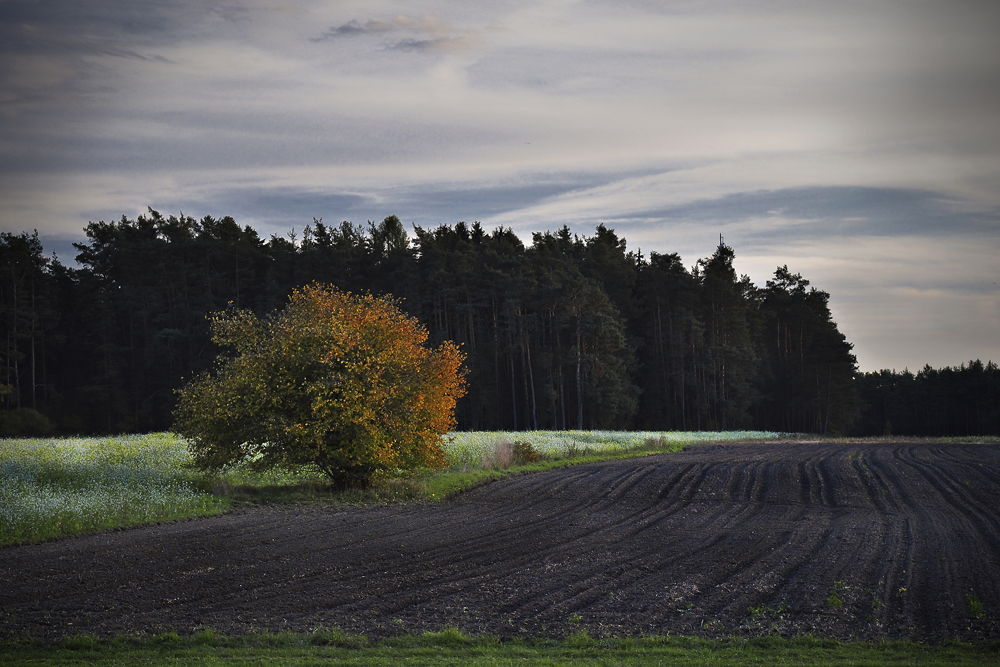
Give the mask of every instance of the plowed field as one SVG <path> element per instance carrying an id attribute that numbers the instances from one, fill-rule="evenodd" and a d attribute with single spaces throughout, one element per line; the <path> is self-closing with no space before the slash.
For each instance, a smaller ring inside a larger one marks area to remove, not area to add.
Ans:
<path id="1" fill-rule="evenodd" d="M 1 636 L 189 632 L 201 626 L 236 635 L 257 629 L 307 631 L 322 625 L 374 637 L 454 626 L 474 634 L 562 636 L 584 628 L 593 635 L 681 633 L 712 636 L 805 632 L 843 638 L 992 639 L 1000 632 L 1000 446 L 918 443 L 826 443 L 733 444 L 696 447 L 681 453 L 573 467 L 488 484 L 444 503 L 352 508 L 310 506 L 256 507 L 217 517 L 0 549 Z"/>

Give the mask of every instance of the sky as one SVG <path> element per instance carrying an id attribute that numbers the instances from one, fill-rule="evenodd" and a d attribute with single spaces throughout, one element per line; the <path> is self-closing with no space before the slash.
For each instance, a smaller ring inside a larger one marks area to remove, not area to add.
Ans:
<path id="1" fill-rule="evenodd" d="M 861 370 L 956 366 L 971 359 L 1000 360 L 1000 3 L 953 1 L 794 2 L 751 0 L 713 2 L 522 0 L 490 2 L 111 0 L 0 0 L 0 231 L 38 231 L 46 248 L 71 265 L 87 221 L 133 218 L 151 207 L 165 214 L 231 216 L 267 236 L 300 230 L 312 221 L 365 223 L 392 214 L 423 227 L 466 221 L 511 228 L 523 238 L 565 225 L 585 236 L 603 222 L 644 254 L 678 252 L 687 266 L 713 253 L 721 233 L 736 253 L 735 268 L 761 286 L 783 264 L 829 294 L 833 317 L 854 347 Z"/>

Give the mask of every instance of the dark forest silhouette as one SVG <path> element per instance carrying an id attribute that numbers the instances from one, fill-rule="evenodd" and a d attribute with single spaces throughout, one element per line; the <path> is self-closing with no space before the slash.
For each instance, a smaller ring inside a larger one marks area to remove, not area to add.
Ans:
<path id="1" fill-rule="evenodd" d="M 527 248 L 509 228 L 486 232 L 479 223 L 417 228 L 411 240 L 396 215 L 362 227 L 346 222 L 331 227 L 316 219 L 297 236 L 263 238 L 229 218 L 164 217 L 152 210 L 134 220 L 89 223 L 73 269 L 45 256 L 38 234 L 0 234 L 3 346 L 0 350 L 0 434 L 45 432 L 45 416 L 61 433 L 113 433 L 161 430 L 170 427 L 178 387 L 210 366 L 220 350 L 211 343 L 206 313 L 232 307 L 249 309 L 261 317 L 283 307 L 292 289 L 317 280 L 354 292 L 394 295 L 403 309 L 424 323 L 434 344 L 450 339 L 462 344 L 467 359 L 469 391 L 456 410 L 460 429 L 495 430 L 627 428 L 685 430 L 760 429 L 793 432 L 925 435 L 1000 434 L 1000 373 L 993 363 L 934 370 L 858 374 L 852 348 L 831 318 L 828 294 L 781 266 L 762 289 L 733 270 L 734 249 L 720 243 L 712 255 L 686 268 L 677 254 L 636 254 L 610 229 L 600 225 L 593 236 L 577 237 L 568 228 L 535 234 Z"/>

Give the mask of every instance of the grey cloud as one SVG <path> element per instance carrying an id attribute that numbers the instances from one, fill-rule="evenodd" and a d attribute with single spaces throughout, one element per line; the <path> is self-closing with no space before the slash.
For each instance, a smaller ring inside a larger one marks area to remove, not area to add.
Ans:
<path id="1" fill-rule="evenodd" d="M 134 119 L 124 114 L 120 117 L 124 124 L 146 122 L 173 130 L 169 133 L 150 134 L 126 131 L 116 134 L 74 134 L 71 127 L 60 131 L 58 112 L 43 108 L 39 113 L 52 122 L 33 122 L 7 137 L 0 128 L 3 148 L 0 172 L 25 169 L 84 170 L 98 168 L 125 169 L 137 172 L 160 171 L 167 169 L 228 169 L 238 164 L 258 167 L 351 164 L 376 164 L 382 161 L 405 161 L 433 155 L 447 156 L 456 150 L 469 150 L 507 140 L 506 136 L 490 128 L 460 126 L 408 117 L 389 125 L 376 119 L 304 113 L 227 115 L 224 111 L 197 110 L 148 114 Z"/>
<path id="2" fill-rule="evenodd" d="M 0 4 L 0 49 L 10 52 L 42 52 L 46 53 L 73 52 L 94 44 L 105 44 L 122 41 L 151 45 L 172 42 L 190 26 L 218 13 L 216 9 L 205 7 L 205 3 L 189 0 L 177 0 L 153 3 L 139 3 L 128 0 L 106 0 L 95 2 L 78 2 L 74 0 L 56 0 L 41 2 L 6 0 Z M 222 16 L 230 16 L 232 12 L 221 12 Z"/>
<path id="3" fill-rule="evenodd" d="M 398 42 L 390 47 L 394 50 L 431 52 L 451 52 L 458 53 L 467 51 L 476 48 L 477 41 L 465 36 L 459 36 L 455 37 L 444 37 L 432 39 L 409 39 Z"/>
<path id="4" fill-rule="evenodd" d="M 751 234 L 762 239 L 860 235 L 865 236 L 903 236 L 910 235 L 933 236 L 964 234 L 996 234 L 1000 227 L 1000 210 L 963 211 L 956 202 L 935 192 L 916 189 L 849 187 L 804 187 L 732 194 L 717 199 L 705 200 L 640 212 L 628 217 L 635 220 L 653 220 L 662 223 L 685 222 L 729 224 L 758 220 L 770 220 L 774 222 Z M 788 224 L 778 224 L 782 219 Z"/>
<path id="5" fill-rule="evenodd" d="M 380 19 L 371 19 L 363 23 L 353 20 L 336 27 L 332 27 L 311 41 L 319 42 L 346 37 L 353 37 L 371 35 L 385 35 L 391 33 L 417 34 L 425 37 L 405 37 L 387 45 L 389 50 L 462 52 L 482 47 L 483 43 L 477 30 L 468 28 L 460 28 L 442 20 L 435 15 L 430 14 L 422 17 L 419 21 L 400 15 L 390 20 Z"/>
<path id="6" fill-rule="evenodd" d="M 120 49 L 112 47 L 106 47 L 101 50 L 102 53 L 116 57 L 133 58 L 148 62 L 160 62 L 170 64 L 175 64 L 175 62 L 159 54 L 145 55 L 129 49 Z"/>
<path id="7" fill-rule="evenodd" d="M 734 60 L 746 60 L 749 56 L 748 52 L 734 49 L 698 52 L 686 51 L 671 52 L 667 49 L 655 53 L 630 50 L 626 48 L 614 50 L 597 47 L 585 50 L 566 48 L 521 48 L 492 49 L 468 68 L 469 81 L 474 85 L 499 89 L 523 87 L 551 92 L 580 92 L 576 87 L 599 90 L 603 93 L 634 90 L 638 86 L 655 86 L 661 88 L 693 61 L 714 63 L 719 66 Z"/>
<path id="8" fill-rule="evenodd" d="M 382 34 L 393 31 L 399 28 L 391 22 L 379 19 L 372 19 L 363 24 L 356 20 L 352 20 L 346 23 L 336 27 L 332 27 L 320 36 L 312 39 L 312 41 L 322 41 L 347 36 L 354 36 L 376 34 Z"/>
<path id="9" fill-rule="evenodd" d="M 415 220 L 423 224 L 434 225 L 442 223 L 450 224 L 462 220 L 468 221 L 481 220 L 531 206 L 556 196 L 600 184 L 596 177 L 589 177 L 571 176 L 563 180 L 534 183 L 530 182 L 474 188 L 450 188 L 444 187 L 412 189 L 399 189 L 382 194 L 381 200 L 395 207 L 394 211 L 402 218 Z"/>
<path id="10" fill-rule="evenodd" d="M 99 103 L 93 95 L 111 92 L 116 80 L 106 64 L 96 62 L 92 56 L 109 56 L 169 64 L 169 59 L 155 52 L 159 47 L 175 43 L 194 26 L 216 12 L 204 7 L 204 3 L 185 0 L 151 3 L 138 3 L 127 0 L 107 0 L 83 3 L 72 0 L 34 2 L 7 0 L 0 3 L 0 89 L 0 111 L 6 118 L 8 127 L 0 129 L 0 137 L 16 142 L 26 127 L 59 127 L 86 117 Z"/>

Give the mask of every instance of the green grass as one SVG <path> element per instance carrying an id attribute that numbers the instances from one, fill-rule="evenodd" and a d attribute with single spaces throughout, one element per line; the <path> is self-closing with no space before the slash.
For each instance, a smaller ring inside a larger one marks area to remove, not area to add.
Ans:
<path id="1" fill-rule="evenodd" d="M 240 467 L 211 474 L 198 473 L 190 467 L 191 456 L 183 439 L 168 433 L 98 438 L 22 439 L 0 440 L 0 545 L 23 543 L 117 527 L 221 513 L 235 503 L 292 503 L 383 504 L 418 500 L 435 501 L 504 476 L 537 472 L 557 467 L 665 452 L 677 452 L 690 444 L 775 438 L 777 434 L 756 432 L 692 433 L 589 431 L 541 432 L 478 432 L 449 434 L 442 444 L 451 466 L 443 470 L 423 470 L 402 479 L 383 479 L 369 489 L 338 489 L 331 486 L 319 471 L 306 469 L 259 472 Z M 528 463 L 511 456 L 517 452 L 533 454 L 539 459 Z"/>
<path id="2" fill-rule="evenodd" d="M 779 437 L 777 433 L 740 431 L 720 432 L 636 432 L 614 431 L 531 431 L 527 432 L 471 432 L 453 433 L 446 437 L 444 447 L 451 465 L 445 470 L 422 473 L 413 480 L 422 485 L 426 499 L 439 499 L 506 476 L 536 472 L 572 465 L 637 457 L 657 453 L 675 453 L 693 444 L 754 440 L 767 440 Z M 541 460 L 526 463 L 510 459 L 510 444 L 526 442 Z"/>
<path id="3" fill-rule="evenodd" d="M 972 645 L 952 642 L 937 646 L 908 642 L 842 642 L 809 637 L 712 640 L 672 636 L 593 640 L 583 632 L 563 640 L 523 639 L 502 642 L 492 637 L 473 638 L 452 628 L 441 632 L 374 641 L 333 630 L 311 634 L 259 634 L 242 637 L 227 637 L 207 631 L 183 638 L 172 632 L 148 638 L 97 639 L 89 636 L 68 637 L 53 645 L 25 641 L 0 643 L 0 664 L 45 665 L 179 665 L 236 665 L 255 664 L 314 665 L 331 662 L 347 665 L 622 665 L 673 665 L 692 666 L 753 665 L 780 667 L 795 665 L 917 665 L 922 666 L 999 664 L 998 645 Z"/>

